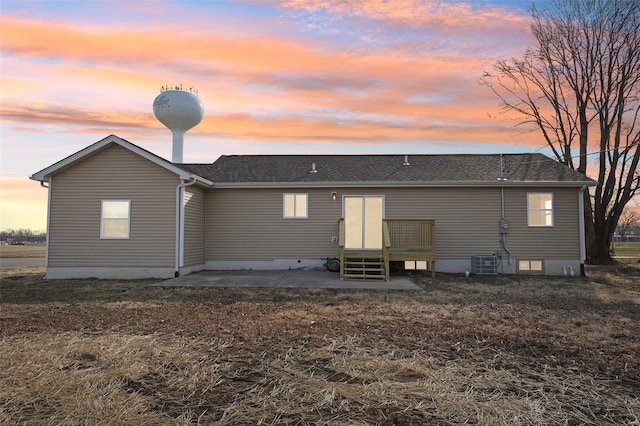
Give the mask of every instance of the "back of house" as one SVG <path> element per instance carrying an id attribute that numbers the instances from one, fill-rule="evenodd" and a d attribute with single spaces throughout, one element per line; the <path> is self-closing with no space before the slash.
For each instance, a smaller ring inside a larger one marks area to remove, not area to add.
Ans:
<path id="1" fill-rule="evenodd" d="M 263 155 L 225 156 L 210 164 L 174 164 L 116 136 L 112 135 L 31 176 L 49 187 L 47 276 L 51 278 L 94 277 L 170 277 L 205 269 L 264 269 L 323 268 L 329 258 L 338 265 L 344 279 L 387 279 L 392 268 L 419 269 L 446 272 L 561 274 L 580 271 L 585 258 L 582 194 L 594 181 L 540 154 L 471 155 Z"/>

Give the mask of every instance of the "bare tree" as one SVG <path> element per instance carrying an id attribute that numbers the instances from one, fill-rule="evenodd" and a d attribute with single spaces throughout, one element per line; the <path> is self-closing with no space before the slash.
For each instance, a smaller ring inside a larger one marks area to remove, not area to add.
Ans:
<path id="1" fill-rule="evenodd" d="M 627 208 L 625 209 L 618 222 L 617 233 L 621 241 L 625 241 L 626 238 L 634 233 L 637 229 L 640 224 L 640 212 L 638 211 Z"/>
<path id="2" fill-rule="evenodd" d="M 540 133 L 558 161 L 597 180 L 597 185 L 591 193 L 584 190 L 587 261 L 591 263 L 607 263 L 611 261 L 609 249 L 616 226 L 624 208 L 640 188 L 639 162 L 640 158 L 640 2 L 633 0 L 553 0 L 531 10 L 531 30 L 535 40 L 534 46 L 528 48 L 523 57 L 496 62 L 492 73 L 486 72 L 481 82 L 490 87 L 500 99 L 505 112 L 515 112 L 520 124 Z"/>

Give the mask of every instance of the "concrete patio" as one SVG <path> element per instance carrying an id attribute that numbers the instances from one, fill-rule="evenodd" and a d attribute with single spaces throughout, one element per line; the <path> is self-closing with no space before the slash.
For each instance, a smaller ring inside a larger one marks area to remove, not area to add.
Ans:
<path id="1" fill-rule="evenodd" d="M 340 280 L 338 273 L 314 270 L 270 270 L 266 271 L 250 270 L 235 270 L 233 271 L 203 271 L 176 278 L 170 279 L 154 284 L 154 286 L 173 287 L 262 287 L 285 288 L 314 288 L 337 289 L 361 289 L 384 290 L 422 290 L 417 286 L 406 277 L 391 277 L 389 281 L 366 280 L 354 281 Z"/>

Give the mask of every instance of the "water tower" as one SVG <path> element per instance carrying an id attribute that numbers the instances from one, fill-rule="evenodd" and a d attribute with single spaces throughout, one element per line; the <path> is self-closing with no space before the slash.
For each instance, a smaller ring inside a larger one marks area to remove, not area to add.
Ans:
<path id="1" fill-rule="evenodd" d="M 203 105 L 197 96 L 197 93 L 191 89 L 188 91 L 182 90 L 182 86 L 176 86 L 175 88 L 163 87 L 160 94 L 155 99 L 153 105 L 153 110 L 156 117 L 161 123 L 171 130 L 173 135 L 172 162 L 177 163 L 183 163 L 183 155 L 184 133 L 201 122 L 204 111 Z"/>

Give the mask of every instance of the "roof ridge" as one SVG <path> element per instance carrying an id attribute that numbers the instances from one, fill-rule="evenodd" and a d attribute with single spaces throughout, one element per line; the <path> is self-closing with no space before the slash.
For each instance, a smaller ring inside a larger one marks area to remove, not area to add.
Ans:
<path id="1" fill-rule="evenodd" d="M 457 153 L 435 154 L 418 154 L 414 153 L 391 154 L 223 154 L 218 158 L 227 157 L 393 157 L 416 156 L 421 157 L 434 156 L 461 156 L 459 157 L 486 156 L 494 157 L 503 156 L 513 156 L 534 155 L 548 157 L 541 153 L 530 152 L 532 153 Z M 192 164 L 208 164 L 206 163 L 189 163 Z"/>

